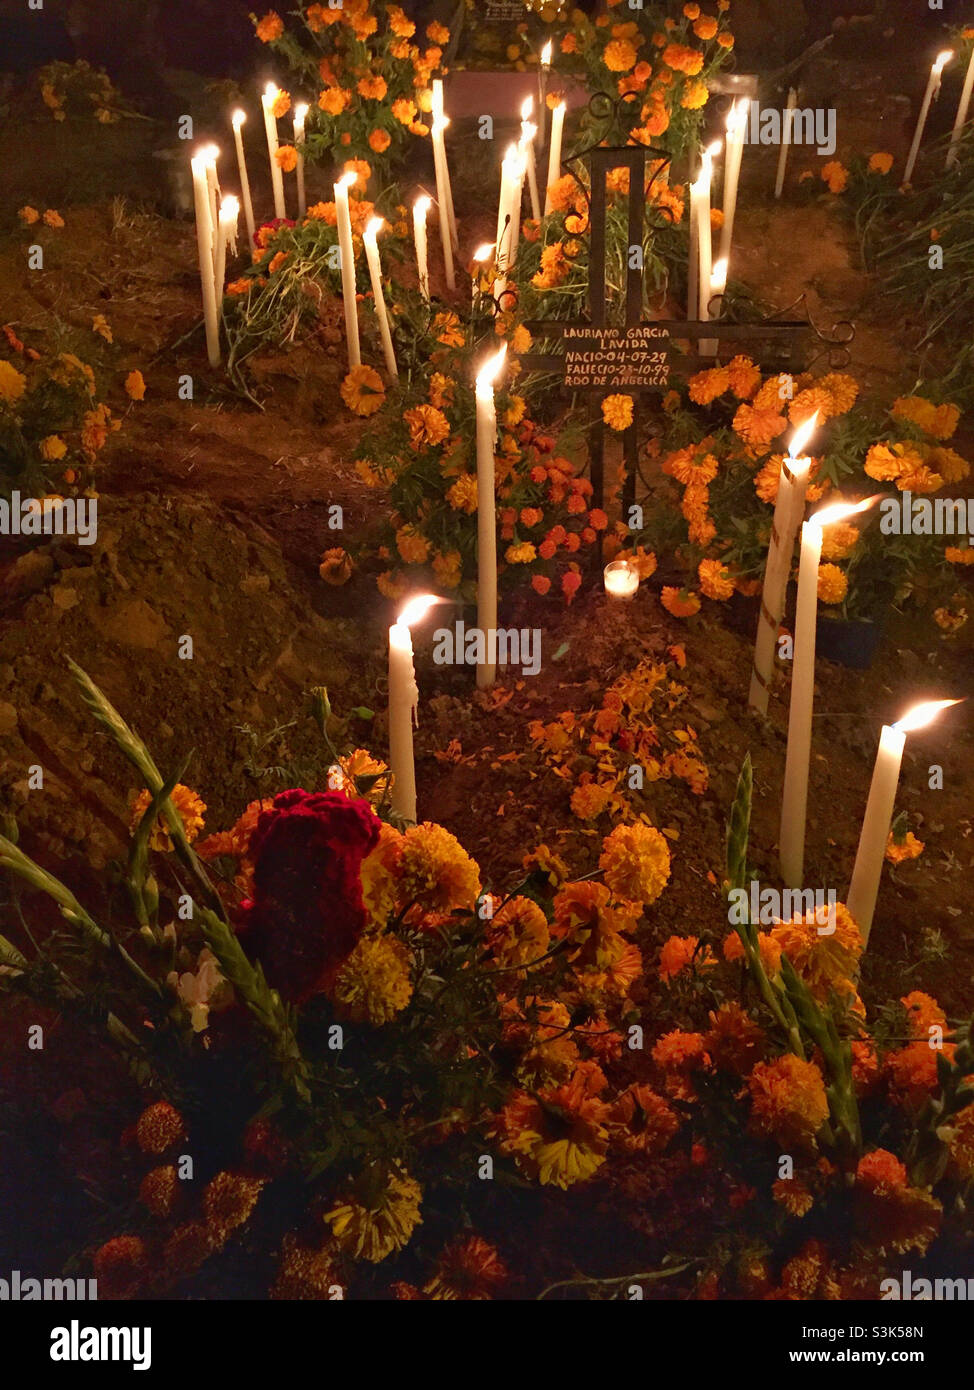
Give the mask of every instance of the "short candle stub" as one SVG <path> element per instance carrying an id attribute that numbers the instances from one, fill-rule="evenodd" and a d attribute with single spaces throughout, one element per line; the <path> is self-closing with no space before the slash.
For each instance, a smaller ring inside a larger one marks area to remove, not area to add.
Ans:
<path id="1" fill-rule="evenodd" d="M 639 586 L 639 572 L 628 560 L 614 560 L 604 567 L 604 586 L 607 597 L 613 602 L 628 602 L 635 596 Z"/>

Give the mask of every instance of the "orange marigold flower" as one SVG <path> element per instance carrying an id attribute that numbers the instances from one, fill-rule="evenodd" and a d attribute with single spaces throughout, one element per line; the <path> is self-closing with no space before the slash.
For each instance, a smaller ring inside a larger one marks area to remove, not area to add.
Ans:
<path id="1" fill-rule="evenodd" d="M 885 175 L 890 171 L 893 163 L 893 158 L 892 154 L 885 152 L 876 152 L 870 158 L 868 162 L 868 167 L 871 172 L 876 172 Z"/>
<path id="2" fill-rule="evenodd" d="M 496 1249 L 480 1237 L 475 1235 L 456 1240 L 443 1251 L 437 1261 L 432 1278 L 424 1288 L 424 1294 L 435 1300 L 458 1300 L 481 1301 L 490 1299 L 508 1280 L 509 1274 Z"/>
<path id="3" fill-rule="evenodd" d="M 328 585 L 339 586 L 343 585 L 350 579 L 352 571 L 352 561 L 347 551 L 339 547 L 327 550 L 323 553 L 319 566 L 319 575 Z"/>
<path id="4" fill-rule="evenodd" d="M 280 16 L 274 11 L 268 11 L 256 24 L 256 35 L 261 42 L 268 43 L 279 39 L 284 31 L 284 25 Z"/>
<path id="5" fill-rule="evenodd" d="M 844 191 L 848 183 L 848 171 L 839 161 L 835 160 L 824 165 L 821 171 L 821 177 L 833 194 L 837 194 Z"/>
<path id="6" fill-rule="evenodd" d="M 911 831 L 898 839 L 891 830 L 888 838 L 885 853 L 886 860 L 895 865 L 919 857 L 923 852 L 925 844 L 916 837 Z"/>
<path id="7" fill-rule="evenodd" d="M 633 903 L 650 904 L 659 897 L 670 877 L 670 851 L 665 837 L 654 827 L 640 821 L 628 826 L 618 826 L 604 840 L 599 862 L 607 886 L 617 897 Z"/>
<path id="8" fill-rule="evenodd" d="M 936 406 L 918 395 L 895 399 L 890 411 L 894 418 L 907 420 L 932 437 L 941 440 L 949 439 L 956 430 L 960 415 L 959 407 L 948 404 Z"/>
<path id="9" fill-rule="evenodd" d="M 363 98 L 380 101 L 386 97 L 388 88 L 385 78 L 380 75 L 373 75 L 359 79 L 357 86 L 357 91 Z"/>
<path id="10" fill-rule="evenodd" d="M 812 1208 L 814 1198 L 811 1191 L 801 1178 L 794 1177 L 787 1179 L 778 1179 L 772 1186 L 772 1199 L 781 1205 L 793 1216 L 802 1217 Z"/>
<path id="11" fill-rule="evenodd" d="M 785 1144 L 792 1143 L 799 1147 L 810 1147 L 818 1130 L 828 1117 L 829 1109 L 824 1080 L 818 1067 L 791 1054 L 786 1054 L 769 1062 L 756 1064 L 748 1080 L 748 1088 L 752 1099 L 751 1122 L 756 1132 Z"/>
<path id="12" fill-rule="evenodd" d="M 185 1138 L 186 1134 L 182 1116 L 169 1102 L 161 1101 L 149 1106 L 140 1116 L 135 1128 L 135 1135 L 139 1148 L 145 1153 L 157 1156 Z"/>
<path id="13" fill-rule="evenodd" d="M 381 408 L 385 401 L 385 389 L 381 378 L 374 368 L 364 365 L 352 368 L 343 380 L 340 390 L 342 398 L 348 408 L 356 414 L 362 416 L 372 415 Z"/>
<path id="14" fill-rule="evenodd" d="M 580 819 L 585 821 L 594 820 L 605 811 L 613 798 L 611 786 L 589 781 L 578 786 L 572 794 L 570 803 L 573 814 Z"/>
<path id="15" fill-rule="evenodd" d="M 134 401 L 141 401 L 145 398 L 146 386 L 142 373 L 138 370 L 133 370 L 127 376 L 124 384 L 127 395 Z"/>
<path id="16" fill-rule="evenodd" d="M 907 1011 L 911 1031 L 917 1039 L 929 1040 L 929 1029 L 933 1026 L 943 1026 L 946 1022 L 946 1015 L 934 998 L 921 991 L 913 991 L 901 999 L 901 1003 Z"/>
<path id="17" fill-rule="evenodd" d="M 714 559 L 703 559 L 698 566 L 698 577 L 701 591 L 709 598 L 719 601 L 725 601 L 731 597 L 735 591 L 735 584 L 722 562 Z"/>
<path id="18" fill-rule="evenodd" d="M 182 784 L 176 784 L 170 795 L 170 801 L 178 816 L 187 840 L 191 842 L 195 840 L 204 823 L 203 813 L 207 808 L 195 792 Z M 155 822 L 149 836 L 149 848 L 168 853 L 173 847 L 164 819 L 161 815 Z M 153 798 L 148 789 L 142 789 L 132 806 L 131 827 L 133 831 L 139 825 L 149 808 Z"/>
<path id="19" fill-rule="evenodd" d="M 279 167 L 285 172 L 291 172 L 296 168 L 297 162 L 297 152 L 295 147 L 291 145 L 280 145 L 275 153 L 275 160 Z"/>
<path id="20" fill-rule="evenodd" d="M 434 447 L 442 443 L 450 434 L 449 422 L 441 410 L 431 405 L 422 404 L 406 411 L 403 418 L 409 430 L 411 446 L 417 450 L 427 447 Z"/>
<path id="21" fill-rule="evenodd" d="M 700 609 L 700 601 L 699 596 L 689 591 L 671 586 L 664 586 L 661 591 L 660 599 L 663 606 L 671 615 L 677 618 L 684 618 L 695 615 Z"/>
<path id="22" fill-rule="evenodd" d="M 540 574 L 533 574 L 531 581 L 531 585 L 535 592 L 542 596 L 546 595 L 550 591 L 551 585 L 551 580 L 546 575 Z"/>
<path id="23" fill-rule="evenodd" d="M 864 1155 L 859 1161 L 856 1172 L 856 1181 L 870 1192 L 880 1194 L 907 1186 L 907 1171 L 904 1164 L 892 1153 L 884 1149 L 876 1149 Z"/>
<path id="24" fill-rule="evenodd" d="M 382 153 L 390 147 L 391 143 L 391 136 L 384 130 L 380 128 L 376 128 L 370 134 L 368 138 L 368 143 L 371 149 L 377 153 Z"/>
<path id="25" fill-rule="evenodd" d="M 708 948 L 696 955 L 699 938 L 694 936 L 682 937 L 672 935 L 664 944 L 660 952 L 659 976 L 661 980 L 669 980 L 689 968 L 700 968 L 714 964 L 714 958 Z"/>
<path id="26" fill-rule="evenodd" d="M 607 44 L 603 54 L 603 64 L 612 72 L 623 73 L 631 71 L 637 62 L 637 51 L 633 43 L 627 39 L 613 39 Z"/>
<path id="27" fill-rule="evenodd" d="M 43 220 L 46 225 L 53 229 L 59 229 L 63 228 L 65 224 L 63 219 L 59 213 L 53 209 L 47 209 L 43 215 Z"/>
<path id="28" fill-rule="evenodd" d="M 831 605 L 836 605 L 841 603 L 845 600 L 848 589 L 848 580 L 843 571 L 835 565 L 830 563 L 824 563 L 819 566 L 818 573 L 818 598 L 824 603 Z"/>
<path id="29" fill-rule="evenodd" d="M 318 107 L 327 114 L 334 116 L 341 114 L 347 107 L 351 100 L 351 93 L 344 89 L 333 86 L 321 91 L 318 100 Z"/>
<path id="30" fill-rule="evenodd" d="M 634 1084 L 621 1093 L 611 1108 L 608 1119 L 611 1137 L 627 1152 L 653 1154 L 662 1152 L 679 1129 L 680 1119 L 665 1099 L 645 1084 Z"/>

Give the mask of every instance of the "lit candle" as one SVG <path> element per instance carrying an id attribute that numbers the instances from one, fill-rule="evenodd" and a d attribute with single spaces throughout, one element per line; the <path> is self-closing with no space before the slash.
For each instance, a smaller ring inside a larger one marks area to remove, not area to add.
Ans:
<path id="1" fill-rule="evenodd" d="M 334 186 L 337 226 L 339 237 L 343 297 L 349 369 L 361 365 L 356 295 L 356 279 L 348 195 L 348 188 L 356 182 L 357 175 L 351 169 Z"/>
<path id="2" fill-rule="evenodd" d="M 562 137 L 566 110 L 566 104 L 563 99 L 553 108 L 550 140 L 546 191 L 545 212 L 546 216 L 551 210 L 551 186 L 560 178 Z"/>
<path id="3" fill-rule="evenodd" d="M 477 688 L 487 688 L 495 682 L 496 666 L 489 662 L 491 639 L 497 628 L 497 575 L 495 465 L 496 419 L 493 384 L 504 363 L 507 348 L 506 342 L 497 353 L 485 362 L 476 378 L 476 445 L 478 512 L 478 565 L 477 620 L 483 643 L 484 660 L 477 667 Z"/>
<path id="4" fill-rule="evenodd" d="M 837 504 L 821 510 L 802 526 L 787 746 L 779 837 L 779 858 L 782 878 L 787 888 L 803 887 L 804 851 L 813 709 L 818 597 L 818 577 L 825 527 L 871 506 L 877 499 L 871 498 L 857 504 Z"/>
<path id="5" fill-rule="evenodd" d="M 710 277 L 710 291 L 707 304 L 707 318 L 720 317 L 722 298 L 726 289 L 727 271 L 727 259 L 721 259 L 713 266 Z M 700 351 L 702 356 L 716 356 L 718 349 L 718 339 L 703 340 L 700 345 Z M 712 306 L 714 300 L 717 300 L 716 308 Z"/>
<path id="6" fill-rule="evenodd" d="M 913 708 L 898 723 L 883 726 L 864 817 L 846 907 L 859 928 L 864 948 L 868 944 L 897 791 L 906 733 L 925 726 L 942 710 L 959 702 L 955 700 L 925 702 Z"/>
<path id="7" fill-rule="evenodd" d="M 413 204 L 413 226 L 419 288 L 423 297 L 428 303 L 430 297 L 429 286 L 427 242 L 427 213 L 432 201 L 428 195 L 422 194 Z"/>
<path id="8" fill-rule="evenodd" d="M 508 282 L 507 272 L 514 260 L 519 232 L 521 191 L 524 168 L 523 157 L 517 146 L 512 144 L 505 153 L 502 163 L 500 196 L 498 210 L 495 265 L 498 273 L 494 280 L 493 297 L 499 303 L 507 288 Z"/>
<path id="9" fill-rule="evenodd" d="M 293 135 L 297 158 L 296 169 L 297 180 L 298 218 L 303 218 L 306 212 L 305 175 L 304 152 L 306 117 L 309 109 L 308 104 L 300 104 L 294 107 L 293 118 Z"/>
<path id="10" fill-rule="evenodd" d="M 603 573 L 605 592 L 613 600 L 630 600 L 639 588 L 639 572 L 628 560 L 614 560 L 605 566 Z"/>
<path id="11" fill-rule="evenodd" d="M 386 366 L 391 377 L 398 378 L 398 373 L 387 309 L 384 298 L 381 277 L 381 266 L 376 237 L 384 224 L 383 218 L 375 217 L 368 222 L 363 235 L 363 239 L 376 309 Z"/>
<path id="12" fill-rule="evenodd" d="M 220 194 L 216 164 L 220 151 L 216 145 L 207 145 L 201 152 L 205 158 L 206 178 L 210 210 L 211 246 L 211 255 L 215 269 L 217 252 L 217 236 L 219 220 Z"/>
<path id="13" fill-rule="evenodd" d="M 472 284 L 472 312 L 476 313 L 481 292 L 481 286 L 480 282 L 484 265 L 494 254 L 494 245 L 485 243 L 477 248 L 473 255 L 471 276 Z"/>
<path id="14" fill-rule="evenodd" d="M 451 244 L 453 251 L 459 251 L 459 246 L 450 175 L 445 143 L 445 130 L 451 122 L 445 115 L 442 79 L 433 79 L 432 86 L 431 131 L 434 149 L 434 161 L 437 154 L 436 144 L 439 141 L 443 183 L 450 229 Z"/>
<path id="15" fill-rule="evenodd" d="M 538 81 L 539 93 L 539 150 L 544 148 L 546 136 L 546 102 L 548 81 L 553 50 L 553 41 L 549 39 L 542 48 L 540 56 L 539 77 Z"/>
<path id="16" fill-rule="evenodd" d="M 237 197 L 229 196 L 222 200 L 220 208 L 218 230 L 217 251 L 215 271 L 215 292 L 217 304 L 221 305 L 224 294 L 226 278 L 226 262 L 228 246 L 231 250 L 232 254 L 236 254 L 236 238 L 240 205 Z"/>
<path id="17" fill-rule="evenodd" d="M 220 353 L 213 255 L 213 235 L 211 206 L 207 182 L 207 155 L 201 152 L 191 159 L 199 261 L 208 360 L 212 367 L 220 363 Z"/>
<path id="18" fill-rule="evenodd" d="M 974 48 L 972 48 L 971 56 L 966 73 L 956 116 L 951 136 L 947 159 L 948 168 L 957 162 L 958 156 L 957 147 L 963 127 L 966 121 L 974 84 Z"/>
<path id="19" fill-rule="evenodd" d="M 912 142 L 902 180 L 904 185 L 910 183 L 932 100 L 939 94 L 943 68 L 953 55 L 953 50 L 944 50 L 938 55 L 931 68 L 922 104 L 919 112 Z"/>
<path id="20" fill-rule="evenodd" d="M 726 122 L 727 133 L 723 193 L 723 221 L 720 234 L 719 257 L 725 261 L 729 260 L 737 204 L 739 179 L 748 115 L 749 104 L 745 97 L 732 106 Z"/>
<path id="21" fill-rule="evenodd" d="M 767 712 L 774 662 L 776 640 L 783 615 L 796 533 L 805 506 L 805 497 L 811 458 L 798 455 L 809 439 L 817 421 L 817 411 L 792 437 L 788 457 L 782 465 L 763 582 L 749 698 L 749 705 L 761 713 Z"/>
<path id="22" fill-rule="evenodd" d="M 274 111 L 274 106 L 280 94 L 280 89 L 273 83 L 268 83 L 262 98 L 262 104 L 269 158 L 276 219 L 284 219 L 286 215 L 284 194 L 283 175 L 276 158 L 278 147 L 277 121 Z"/>
<path id="23" fill-rule="evenodd" d="M 417 711 L 419 694 L 416 682 L 410 626 L 422 618 L 431 606 L 440 601 L 437 596 L 423 595 L 408 601 L 389 631 L 388 702 L 390 769 L 392 776 L 391 803 L 393 811 L 407 821 L 416 822 L 416 793 L 413 745 L 413 722 Z"/>
<path id="24" fill-rule="evenodd" d="M 537 132 L 537 126 L 530 119 L 533 109 L 533 98 L 529 95 L 521 105 L 521 133 L 520 144 L 525 160 L 530 195 L 532 216 L 535 220 L 540 220 L 541 212 L 538 190 L 534 138 Z"/>
<path id="25" fill-rule="evenodd" d="M 232 119 L 244 211 L 248 234 L 248 250 L 253 251 L 255 226 L 249 181 L 242 138 L 242 126 L 246 119 L 245 112 L 238 109 L 233 114 Z"/>
<path id="26" fill-rule="evenodd" d="M 443 141 L 443 133 L 450 120 L 444 116 L 433 117 L 431 128 L 433 137 L 433 144 L 440 232 L 442 246 L 446 284 L 451 291 L 455 288 L 455 279 L 453 255 L 452 234 L 450 223 L 445 154 L 445 147 Z"/>
<path id="27" fill-rule="evenodd" d="M 720 147 L 719 142 L 714 142 L 703 151 L 701 157 L 701 169 L 697 179 L 691 186 L 691 211 L 697 222 L 697 283 L 698 289 L 697 316 L 702 322 L 709 319 L 710 278 L 712 271 L 712 238 L 710 214 L 713 159 Z"/>
<path id="28" fill-rule="evenodd" d="M 797 100 L 797 91 L 793 88 L 789 88 L 783 123 L 782 136 L 777 169 L 774 195 L 776 199 L 780 199 L 782 193 L 789 151 L 792 140 L 794 116 Z"/>

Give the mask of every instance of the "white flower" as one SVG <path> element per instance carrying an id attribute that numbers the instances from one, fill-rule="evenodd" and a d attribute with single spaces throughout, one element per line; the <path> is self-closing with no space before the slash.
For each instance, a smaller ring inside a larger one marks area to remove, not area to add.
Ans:
<path id="1" fill-rule="evenodd" d="M 207 1029 L 209 1012 L 221 987 L 227 983 L 220 970 L 216 957 L 205 946 L 198 956 L 196 974 L 187 972 L 179 976 L 175 970 L 167 976 L 167 983 L 175 989 L 181 1001 L 189 1011 L 194 1033 Z"/>

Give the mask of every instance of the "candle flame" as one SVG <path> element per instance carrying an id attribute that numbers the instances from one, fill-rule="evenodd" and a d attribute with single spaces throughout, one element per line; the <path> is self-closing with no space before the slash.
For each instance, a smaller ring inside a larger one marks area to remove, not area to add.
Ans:
<path id="1" fill-rule="evenodd" d="M 271 103 L 275 101 L 280 93 L 280 90 L 276 83 L 271 81 L 266 84 L 264 92 L 264 102 Z"/>
<path id="2" fill-rule="evenodd" d="M 473 254 L 472 258 L 474 262 L 478 262 L 485 261 L 492 256 L 495 248 L 494 242 L 489 244 L 485 243 L 478 247 Z"/>
<path id="3" fill-rule="evenodd" d="M 723 141 L 719 138 L 711 142 L 704 151 L 704 155 L 712 159 L 722 150 Z"/>
<path id="4" fill-rule="evenodd" d="M 712 291 L 718 291 L 722 292 L 726 287 L 728 268 L 728 258 L 725 257 L 718 260 L 713 266 L 710 279 L 710 287 Z"/>
<path id="5" fill-rule="evenodd" d="M 533 112 L 534 106 L 534 100 L 533 96 L 529 94 L 523 101 L 520 108 L 520 114 L 522 121 L 527 121 Z"/>
<path id="6" fill-rule="evenodd" d="M 935 72 L 940 73 L 944 67 L 953 57 L 953 50 L 945 50 L 939 53 L 933 66 Z"/>
<path id="7" fill-rule="evenodd" d="M 235 218 L 239 215 L 240 205 L 239 201 L 235 195 L 229 195 L 223 198 L 220 207 L 220 213 L 221 217 L 231 217 Z"/>
<path id="8" fill-rule="evenodd" d="M 478 391 L 492 386 L 503 366 L 507 351 L 507 345 L 505 342 L 498 352 L 492 357 L 487 359 L 477 374 L 476 381 Z"/>
<path id="9" fill-rule="evenodd" d="M 811 436 L 817 424 L 819 412 L 815 411 L 811 417 L 794 433 L 789 445 L 789 458 L 795 458 L 801 456 L 801 451 Z"/>
<path id="10" fill-rule="evenodd" d="M 852 515 L 866 511 L 877 503 L 883 494 L 877 494 L 854 504 L 836 503 L 819 510 L 810 518 L 811 522 L 820 527 L 832 525 Z"/>
<path id="11" fill-rule="evenodd" d="M 380 217 L 372 217 L 366 225 L 363 236 L 374 241 L 384 225 L 384 219 Z"/>
<path id="12" fill-rule="evenodd" d="M 562 98 L 553 109 L 555 111 L 560 111 L 564 115 L 566 108 L 566 102 L 564 98 Z"/>
<path id="13" fill-rule="evenodd" d="M 942 710 L 962 702 L 956 699 L 948 699 L 937 701 L 926 701 L 915 706 L 900 720 L 893 725 L 895 729 L 905 733 L 927 726 Z"/>
<path id="14" fill-rule="evenodd" d="M 748 109 L 748 98 L 742 98 L 733 103 L 725 121 L 725 127 L 728 133 L 737 133 L 745 128 Z"/>
<path id="15" fill-rule="evenodd" d="M 353 170 L 348 170 L 335 184 L 335 189 L 349 189 L 357 182 L 358 174 Z"/>
<path id="16" fill-rule="evenodd" d="M 522 134 L 519 143 L 519 149 L 522 149 L 533 140 L 537 132 L 537 126 L 531 122 L 525 121 L 522 124 Z"/>
<path id="17" fill-rule="evenodd" d="M 299 124 L 304 121 L 309 110 L 309 105 L 305 103 L 301 103 L 294 107 L 294 121 Z"/>
<path id="18" fill-rule="evenodd" d="M 235 130 L 238 130 L 247 119 L 246 112 L 241 109 L 237 109 L 232 114 L 232 125 Z"/>
<path id="19" fill-rule="evenodd" d="M 426 594 L 414 597 L 408 601 L 397 616 L 397 624 L 410 627 L 424 617 L 431 607 L 445 600 L 436 595 Z"/>
<path id="20" fill-rule="evenodd" d="M 541 62 L 542 66 L 546 67 L 550 66 L 553 50 L 553 45 L 551 40 L 549 39 L 542 48 L 541 53 Z"/>
<path id="21" fill-rule="evenodd" d="M 415 215 L 425 219 L 428 210 L 432 203 L 432 198 L 427 194 L 423 194 L 415 200 L 413 211 Z"/>

